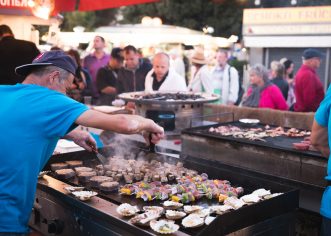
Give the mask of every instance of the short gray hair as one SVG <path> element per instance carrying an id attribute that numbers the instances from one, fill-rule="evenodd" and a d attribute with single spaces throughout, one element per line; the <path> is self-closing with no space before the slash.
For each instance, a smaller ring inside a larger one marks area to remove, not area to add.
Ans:
<path id="1" fill-rule="evenodd" d="M 253 73 L 257 75 L 257 76 L 262 78 L 264 81 L 265 82 L 269 81 L 268 74 L 268 72 L 266 68 L 261 64 L 256 64 L 249 69 L 249 73 Z"/>
<path id="2" fill-rule="evenodd" d="M 43 75 L 51 73 L 55 71 L 59 71 L 60 75 L 59 78 L 61 83 L 62 82 L 63 82 L 68 79 L 68 78 L 71 73 L 68 71 L 58 67 L 50 65 L 51 66 L 42 66 L 35 69 L 30 73 L 33 74 L 37 76 L 43 76 Z"/>

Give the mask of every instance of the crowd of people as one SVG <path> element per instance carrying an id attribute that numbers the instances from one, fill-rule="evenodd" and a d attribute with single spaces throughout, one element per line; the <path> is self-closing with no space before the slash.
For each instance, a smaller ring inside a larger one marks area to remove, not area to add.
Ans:
<path id="1" fill-rule="evenodd" d="M 238 70 L 229 64 L 229 51 L 220 48 L 216 53 L 214 67 L 206 58 L 203 49 L 199 48 L 194 51 L 190 59 L 191 67 L 190 80 L 186 81 L 187 67 L 177 51 L 156 53 L 152 59 L 143 58 L 137 49 L 131 45 L 121 48 L 114 47 L 109 55 L 105 50 L 105 39 L 99 35 L 95 37 L 93 43 L 94 52 L 81 59 L 78 51 L 73 49 L 66 51 L 55 47 L 50 51 L 41 53 L 33 43 L 16 39 L 8 25 L 0 25 L 0 92 L 6 101 L 0 107 L 1 125 L 4 135 L 0 137 L 2 157 L 0 189 L 0 235 L 28 235 L 28 222 L 32 207 L 38 175 L 54 151 L 57 141 L 63 137 L 73 140 L 77 144 L 90 151 L 96 151 L 96 142 L 88 132 L 73 129 L 79 125 L 126 134 L 142 134 L 147 142 L 157 143 L 164 135 L 164 130 L 152 120 L 133 115 L 109 115 L 90 109 L 82 103 L 83 96 L 92 96 L 96 105 L 110 105 L 119 93 L 138 91 L 186 91 L 214 93 L 219 95 L 219 104 L 236 105 L 302 112 L 316 112 L 312 132 L 312 142 L 325 157 L 330 155 L 329 138 L 330 88 L 325 98 L 323 85 L 316 72 L 324 55 L 316 49 L 306 49 L 302 56 L 302 64 L 294 76 L 294 62 L 286 58 L 271 62 L 269 70 L 261 64 L 252 65 L 249 70 L 250 84 L 241 98 L 241 85 Z M 323 232 L 330 232 L 331 225 L 330 204 L 331 188 L 327 187 L 322 200 Z M 12 149 L 13 142 L 16 148 Z"/>
<path id="2" fill-rule="evenodd" d="M 154 91 L 185 91 L 215 93 L 219 96 L 218 104 L 287 110 L 299 112 L 314 112 L 324 97 L 324 91 L 323 86 L 316 72 L 321 63 L 322 53 L 315 49 L 308 49 L 303 52 L 302 59 L 302 65 L 294 76 L 294 63 L 290 59 L 284 58 L 270 63 L 270 69 L 260 64 L 250 66 L 248 72 L 250 85 L 243 90 L 242 81 L 236 68 L 230 65 L 230 51 L 223 49 L 217 49 L 213 62 L 206 58 L 203 48 L 196 48 L 191 55 L 188 66 L 186 58 L 182 56 L 176 48 L 166 52 L 158 52 L 150 58 L 144 58 L 136 47 L 129 45 L 123 48 L 114 47 L 109 55 L 105 50 L 106 42 L 102 36 L 95 36 L 93 43 L 93 52 L 82 58 L 77 50 L 72 49 L 66 52 L 77 63 L 78 67 L 74 82 L 68 90 L 68 95 L 78 101 L 83 102 L 83 96 L 92 96 L 92 105 L 111 105 L 116 98 L 118 94 L 126 92 L 143 91 L 149 92 Z M 2 26 L 0 30 L 2 40 L 0 42 L 0 52 L 10 54 L 8 44 L 14 41 L 26 49 L 21 52 L 20 60 L 16 61 L 10 60 L 1 63 L 1 73 L 7 73 L 6 76 L 1 76 L 0 84 L 13 84 L 22 82 L 22 78 L 12 72 L 16 65 L 30 62 L 39 52 L 37 48 L 30 43 L 15 39 L 9 27 Z M 62 50 L 54 46 L 54 50 Z"/>

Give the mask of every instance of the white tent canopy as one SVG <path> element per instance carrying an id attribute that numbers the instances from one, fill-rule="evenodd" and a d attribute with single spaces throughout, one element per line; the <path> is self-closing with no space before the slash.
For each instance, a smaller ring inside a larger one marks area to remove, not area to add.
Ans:
<path id="1" fill-rule="evenodd" d="M 182 27 L 166 25 L 156 26 L 148 26 L 140 24 L 127 24 L 129 25 L 106 26 L 97 28 L 95 32 L 61 32 L 59 38 L 61 44 L 74 46 L 77 42 L 82 43 L 87 43 L 91 41 L 95 35 L 101 35 L 107 39 L 110 42 L 117 46 L 130 44 L 139 48 L 166 43 L 182 43 L 188 45 L 202 45 L 220 47 L 228 47 L 231 43 L 225 38 L 208 36 L 202 32 L 197 31 Z"/>

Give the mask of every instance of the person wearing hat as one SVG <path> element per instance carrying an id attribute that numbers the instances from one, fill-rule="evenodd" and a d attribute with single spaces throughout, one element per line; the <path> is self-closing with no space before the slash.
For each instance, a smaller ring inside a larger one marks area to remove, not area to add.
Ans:
<path id="1" fill-rule="evenodd" d="M 228 64 L 228 51 L 223 49 L 219 49 L 216 54 L 216 59 L 217 63 L 213 70 L 212 69 L 212 74 L 213 92 L 220 95 L 219 103 L 226 105 L 233 105 L 237 102 L 238 98 L 239 88 L 239 75 L 237 70 L 233 67 Z"/>
<path id="2" fill-rule="evenodd" d="M 206 59 L 205 58 L 203 50 L 195 50 L 192 56 L 191 61 L 193 67 L 192 68 L 192 78 L 188 86 L 189 91 L 196 92 L 203 92 L 212 93 L 213 91 L 212 83 L 211 78 L 211 74 L 208 68 Z"/>
<path id="3" fill-rule="evenodd" d="M 187 91 L 186 83 L 185 78 L 179 75 L 174 69 L 170 68 L 170 59 L 167 53 L 161 52 L 155 55 L 152 62 L 153 68 L 146 76 L 145 83 L 145 91 L 148 92 L 157 91 L 172 92 L 183 91 Z"/>
<path id="4" fill-rule="evenodd" d="M 0 127 L 3 133 L 0 138 L 0 151 L 1 155 L 0 178 L 0 235 L 28 235 L 28 223 L 33 203 L 39 173 L 43 168 L 52 154 L 59 139 L 63 137 L 71 139 L 77 144 L 90 151 L 96 150 L 96 142 L 87 132 L 74 130 L 79 125 L 129 134 L 142 133 L 148 143 L 148 136 L 152 133 L 152 142 L 158 142 L 164 135 L 163 129 L 152 121 L 139 116 L 129 115 L 108 115 L 97 111 L 91 110 L 86 106 L 66 96 L 66 90 L 71 86 L 76 72 L 77 66 L 71 57 L 62 51 L 50 51 L 41 54 L 34 59 L 32 63 L 16 67 L 16 73 L 25 77 L 24 81 L 15 85 L 0 85 L 0 94 L 4 102 L 0 107 L 1 122 Z"/>
<path id="5" fill-rule="evenodd" d="M 294 111 L 299 112 L 315 112 L 319 106 L 324 97 L 324 89 L 322 84 L 316 72 L 316 71 L 320 66 L 323 55 L 320 51 L 315 49 L 310 48 L 305 50 L 304 50 L 302 58 L 303 60 L 302 66 L 299 69 L 295 77 L 295 85 L 294 90 L 296 99 L 296 103 L 294 105 Z"/>
<path id="6" fill-rule="evenodd" d="M 98 91 L 100 94 L 100 96 L 97 102 L 97 105 L 111 105 L 113 100 L 115 100 L 117 93 L 117 84 L 118 72 L 121 67 L 122 69 L 124 58 L 124 53 L 123 49 L 119 48 L 113 48 L 111 53 L 111 57 L 109 61 L 108 65 L 99 69 L 97 73 L 97 79 L 96 83 Z"/>

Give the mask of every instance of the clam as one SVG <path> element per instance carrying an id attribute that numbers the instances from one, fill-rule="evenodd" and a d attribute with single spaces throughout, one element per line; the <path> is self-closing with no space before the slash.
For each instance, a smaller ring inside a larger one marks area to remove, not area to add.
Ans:
<path id="1" fill-rule="evenodd" d="M 136 225 L 146 226 L 149 221 L 154 220 L 160 217 L 160 213 L 154 210 L 151 210 L 144 213 L 138 215 L 130 219 L 129 222 Z"/>
<path id="2" fill-rule="evenodd" d="M 166 218 L 172 220 L 177 220 L 182 218 L 186 216 L 186 213 L 181 211 L 167 210 L 165 216 L 166 214 Z"/>
<path id="3" fill-rule="evenodd" d="M 163 201 L 163 206 L 168 209 L 177 209 L 183 206 L 183 205 L 184 204 L 173 201 L 165 201 L 164 203 Z"/>
<path id="4" fill-rule="evenodd" d="M 202 218 L 203 218 L 207 217 L 210 213 L 210 209 L 208 208 L 204 209 L 202 209 L 194 212 L 193 214 L 195 214 Z"/>
<path id="5" fill-rule="evenodd" d="M 186 217 L 182 220 L 182 225 L 187 228 L 193 228 L 201 226 L 204 224 L 204 219 L 195 214 L 192 214 Z"/>
<path id="6" fill-rule="evenodd" d="M 157 221 L 155 220 L 151 221 L 150 224 L 151 228 L 156 232 L 162 234 L 170 234 L 174 233 L 179 230 L 179 225 L 175 224 L 175 222 L 170 220 L 165 220 L 164 219 Z"/>
<path id="7" fill-rule="evenodd" d="M 188 206 L 184 206 L 184 211 L 189 214 L 203 209 L 203 207 L 196 205 L 190 205 L 192 206 L 186 205 Z"/>
<path id="8" fill-rule="evenodd" d="M 205 224 L 208 225 L 214 220 L 215 220 L 216 217 L 208 216 L 205 218 Z"/>
<path id="9" fill-rule="evenodd" d="M 72 194 L 77 198 L 80 200 L 85 201 L 91 199 L 92 197 L 97 195 L 97 192 L 91 191 L 73 191 Z"/>
<path id="10" fill-rule="evenodd" d="M 145 212 L 150 211 L 154 211 L 159 212 L 160 216 L 164 211 L 164 208 L 159 206 L 144 206 L 143 209 Z"/>
<path id="11" fill-rule="evenodd" d="M 258 189 L 251 193 L 255 195 L 256 195 L 261 198 L 265 196 L 265 195 L 269 195 L 271 194 L 270 190 L 267 190 L 263 188 L 262 189 Z"/>
<path id="12" fill-rule="evenodd" d="M 65 190 L 71 193 L 72 192 L 77 191 L 81 191 L 85 188 L 83 187 L 76 187 L 72 186 L 68 186 L 63 188 L 65 189 Z"/>
<path id="13" fill-rule="evenodd" d="M 224 202 L 224 205 L 228 205 L 234 208 L 234 209 L 238 209 L 245 205 L 246 203 L 243 201 L 235 197 L 231 197 L 227 198 Z"/>
<path id="14" fill-rule="evenodd" d="M 240 198 L 240 199 L 246 203 L 256 203 L 260 201 L 262 199 L 256 194 L 247 194 L 249 195 L 245 195 Z"/>
<path id="15" fill-rule="evenodd" d="M 123 216 L 132 216 L 136 214 L 140 210 L 136 207 L 138 206 L 133 206 L 127 203 L 124 203 L 119 206 L 118 206 L 116 210 L 117 212 L 118 213 Z"/>
<path id="16" fill-rule="evenodd" d="M 231 206 L 229 205 L 214 205 L 216 206 L 211 206 L 210 209 L 211 212 L 220 215 L 230 210 L 231 210 L 235 209 Z"/>

